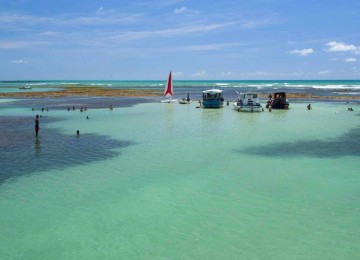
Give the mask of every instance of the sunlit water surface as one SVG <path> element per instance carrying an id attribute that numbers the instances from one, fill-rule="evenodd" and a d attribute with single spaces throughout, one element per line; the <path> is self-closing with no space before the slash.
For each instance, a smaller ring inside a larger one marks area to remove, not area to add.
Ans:
<path id="1" fill-rule="evenodd" d="M 313 110 L 307 111 L 305 103 L 293 103 L 290 110 L 255 113 L 239 113 L 228 107 L 216 110 L 196 109 L 197 103 L 189 105 L 150 103 L 130 107 L 89 109 L 85 112 L 61 110 L 42 111 L 19 107 L 2 107 L 1 112 L 0 163 L 0 259 L 272 259 L 306 259 L 313 258 L 336 259 L 356 259 L 360 254 L 360 205 L 360 159 L 360 105 L 351 105 L 355 111 L 348 111 L 349 103 L 313 103 Z M 37 113 L 41 115 L 39 139 L 34 138 L 34 117 Z"/>

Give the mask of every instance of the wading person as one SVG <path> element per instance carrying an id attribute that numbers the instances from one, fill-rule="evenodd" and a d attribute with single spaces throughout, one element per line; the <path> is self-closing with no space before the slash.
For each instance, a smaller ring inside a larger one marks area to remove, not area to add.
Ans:
<path id="1" fill-rule="evenodd" d="M 36 115 L 35 122 L 35 131 L 36 137 L 38 137 L 39 127 L 39 115 Z"/>

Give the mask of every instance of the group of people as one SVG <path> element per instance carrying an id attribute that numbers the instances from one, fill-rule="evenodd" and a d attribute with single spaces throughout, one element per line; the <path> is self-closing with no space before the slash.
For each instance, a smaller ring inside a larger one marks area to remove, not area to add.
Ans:
<path id="1" fill-rule="evenodd" d="M 85 106 L 86 107 L 81 107 L 80 110 L 80 112 L 87 111 L 87 107 Z M 71 110 L 75 111 L 75 107 L 73 105 L 72 110 L 69 106 L 67 110 L 70 111 Z"/>
<path id="2" fill-rule="evenodd" d="M 39 129 L 40 129 L 39 124 L 40 126 L 39 117 L 42 117 L 38 115 L 36 115 L 35 120 L 35 136 L 38 137 Z M 87 111 L 87 107 L 85 106 L 80 108 L 80 112 L 82 112 Z M 70 111 L 72 110 L 75 111 L 75 106 L 71 107 L 73 108 L 68 107 L 67 110 Z M 80 135 L 80 131 L 78 129 L 76 133 L 78 137 Z M 111 104 L 109 107 L 110 110 L 113 110 L 113 106 Z M 43 112 L 45 109 L 46 108 L 42 108 L 41 111 Z M 89 116 L 86 116 L 86 119 L 90 119 Z M 33 111 L 36 109 L 32 108 L 32 112 Z M 46 111 L 49 111 L 47 108 Z"/>

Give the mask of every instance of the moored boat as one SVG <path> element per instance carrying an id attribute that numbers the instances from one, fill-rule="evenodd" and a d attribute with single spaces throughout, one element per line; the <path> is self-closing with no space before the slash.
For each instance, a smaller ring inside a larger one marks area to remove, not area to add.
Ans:
<path id="1" fill-rule="evenodd" d="M 218 89 L 213 89 L 209 90 L 203 91 L 203 100 L 202 104 L 203 108 L 219 108 L 223 107 L 224 98 L 223 97 L 223 91 Z"/>
<path id="2" fill-rule="evenodd" d="M 286 92 L 276 92 L 274 93 L 269 95 L 269 99 L 267 102 L 266 108 L 279 109 L 288 109 L 290 104 L 286 96 Z"/>
<path id="3" fill-rule="evenodd" d="M 257 93 L 239 93 L 239 97 L 233 102 L 234 109 L 240 112 L 240 111 L 245 112 L 259 112 L 263 111 L 262 104 L 261 106 L 260 100 Z"/>
<path id="4" fill-rule="evenodd" d="M 182 100 L 179 100 L 179 104 L 190 104 L 192 101 L 190 99 L 189 93 L 187 93 L 187 98 L 183 98 Z"/>

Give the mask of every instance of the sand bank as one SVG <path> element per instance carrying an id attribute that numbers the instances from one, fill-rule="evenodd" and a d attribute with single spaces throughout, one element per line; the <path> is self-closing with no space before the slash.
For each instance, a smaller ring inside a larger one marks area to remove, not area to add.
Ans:
<path id="1" fill-rule="evenodd" d="M 0 97 L 5 97 L 9 98 L 13 97 L 24 98 L 37 97 L 35 98 L 44 97 L 55 97 L 53 98 L 60 97 L 78 96 L 101 97 L 131 97 L 160 96 L 161 94 L 160 92 L 153 90 L 148 90 L 140 89 L 142 90 L 130 89 L 115 89 L 95 87 L 67 87 L 63 89 L 55 91 L 34 91 L 18 92 L 4 93 L 0 93 Z"/>

